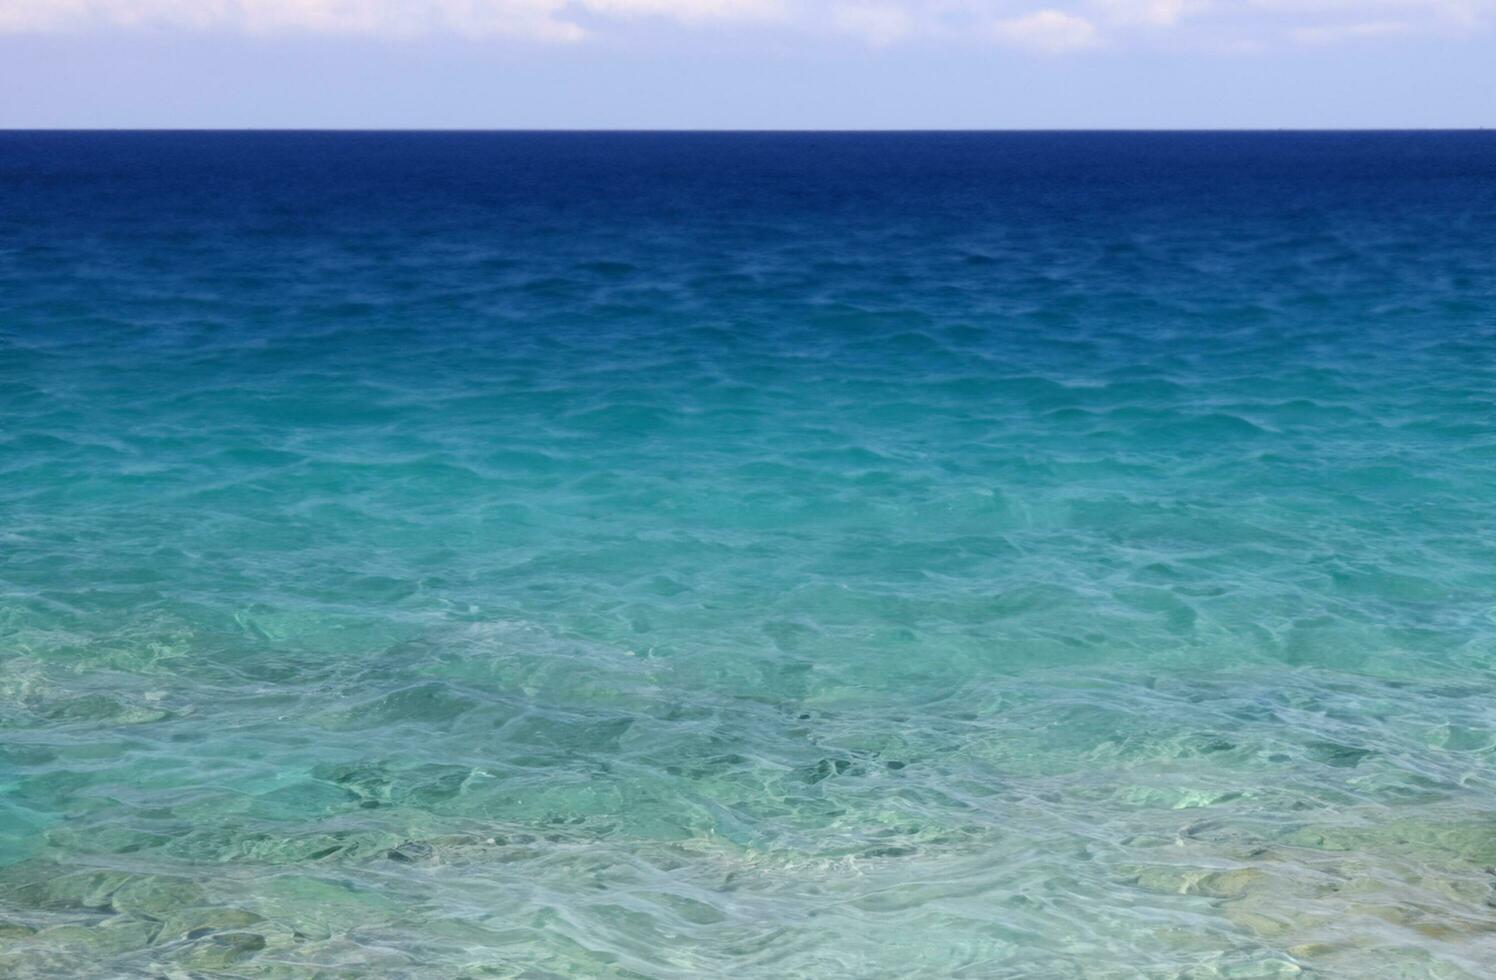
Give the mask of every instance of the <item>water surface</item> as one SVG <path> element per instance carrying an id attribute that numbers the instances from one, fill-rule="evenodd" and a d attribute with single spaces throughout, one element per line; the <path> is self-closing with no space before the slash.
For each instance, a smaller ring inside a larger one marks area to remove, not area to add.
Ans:
<path id="1" fill-rule="evenodd" d="M 1496 954 L 1496 134 L 0 134 L 0 973 L 20 977 L 1358 977 L 1480 977 Z"/>

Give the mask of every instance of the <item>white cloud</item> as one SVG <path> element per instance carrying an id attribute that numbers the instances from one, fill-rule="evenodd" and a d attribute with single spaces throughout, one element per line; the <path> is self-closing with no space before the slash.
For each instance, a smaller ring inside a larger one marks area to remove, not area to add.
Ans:
<path id="1" fill-rule="evenodd" d="M 1243 5 L 1249 8 L 1274 11 L 1290 14 L 1321 14 L 1325 13 L 1366 12 L 1373 10 L 1421 10 L 1438 13 L 1466 15 L 1471 14 L 1483 8 L 1489 9 L 1492 5 L 1488 0 L 1249 0 Z"/>
<path id="2" fill-rule="evenodd" d="M 1496 9 L 1496 0 L 1249 0 L 1249 8 L 1309 28 L 1323 25 L 1327 18 L 1335 18 L 1334 23 L 1341 27 L 1398 23 L 1404 23 L 1411 30 L 1439 27 L 1471 29 L 1481 27 Z"/>
<path id="3" fill-rule="evenodd" d="M 1080 52 L 1103 45 L 1124 46 L 1133 41 L 1216 50 L 1232 50 L 1286 43 L 1314 44 L 1354 38 L 1392 40 L 1405 35 L 1469 36 L 1485 30 L 1496 12 L 1496 0 L 0 0 L 0 32 L 160 30 L 234 32 L 256 34 L 319 33 L 405 38 L 429 35 L 504 37 L 567 42 L 607 32 L 621 21 L 667 20 L 689 26 L 714 23 L 807 36 L 848 35 L 874 47 L 913 42 L 946 44 L 994 43 L 1054 54 Z"/>
<path id="4" fill-rule="evenodd" d="M 552 40 L 575 40 L 583 34 L 580 27 L 558 17 L 566 0 L 425 0 L 419 4 L 397 0 L 0 0 L 0 29 L 14 32 L 106 28 L 141 28 L 238 31 L 250 33 L 298 32 L 385 35 L 399 37 L 441 32 L 469 36 L 510 35 Z"/>
<path id="5" fill-rule="evenodd" d="M 768 20 L 781 19 L 789 13 L 786 4 L 777 0 L 580 0 L 578 6 L 597 13 L 628 16 L 645 15 L 666 17 L 688 22 L 699 22 L 713 20 Z"/>
<path id="6" fill-rule="evenodd" d="M 1402 21 L 1371 21 L 1321 26 L 1293 28 L 1288 34 L 1292 39 L 1302 44 L 1326 44 L 1359 39 L 1387 37 L 1407 34 L 1413 31 L 1412 25 Z"/>
<path id="7" fill-rule="evenodd" d="M 1103 16 L 1112 21 L 1122 24 L 1135 24 L 1162 27 L 1172 26 L 1189 14 L 1199 11 L 1205 6 L 1200 0 L 1093 0 L 1092 5 Z"/>
<path id="8" fill-rule="evenodd" d="M 443 33 L 479 37 L 503 35 L 566 41 L 580 39 L 587 32 L 567 16 L 580 11 L 606 17 L 661 16 L 692 23 L 713 20 L 770 19 L 784 15 L 782 0 L 0 0 L 0 31 L 20 32 L 99 28 L 169 28 L 195 30 L 234 30 L 255 33 L 299 32 L 404 37 Z"/>
<path id="9" fill-rule="evenodd" d="M 895 3 L 859 3 L 855 4 L 840 4 L 832 9 L 832 22 L 839 31 L 858 37 L 876 47 L 882 47 L 906 38 L 915 32 L 917 25 L 916 19 L 906 7 Z"/>
<path id="10" fill-rule="evenodd" d="M 999 42 L 1048 54 L 1060 54 L 1095 46 L 1100 40 L 1099 32 L 1094 24 L 1086 18 L 1054 9 L 1042 9 L 1026 15 L 992 22 L 991 33 Z"/>
<path id="11" fill-rule="evenodd" d="M 1472 35 L 1484 29 L 1489 14 L 1496 10 L 1496 0 L 1251 0 L 1251 5 L 1263 15 L 1275 18 L 1283 36 L 1299 44 L 1321 45 L 1358 40 L 1385 40 L 1417 35 L 1455 37 Z"/>

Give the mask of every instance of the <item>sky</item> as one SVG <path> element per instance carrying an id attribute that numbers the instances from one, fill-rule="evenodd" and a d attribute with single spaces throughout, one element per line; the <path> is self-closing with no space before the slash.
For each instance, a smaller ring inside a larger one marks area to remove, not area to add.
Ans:
<path id="1" fill-rule="evenodd" d="M 1496 127 L 1496 0 L 0 0 L 0 127 L 119 128 L 652 128 L 685 129 L 1336 128 Z"/>

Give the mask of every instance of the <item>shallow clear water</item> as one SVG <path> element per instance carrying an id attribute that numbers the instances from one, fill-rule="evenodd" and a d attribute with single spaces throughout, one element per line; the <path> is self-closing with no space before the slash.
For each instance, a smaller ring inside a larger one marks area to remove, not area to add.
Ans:
<path id="1" fill-rule="evenodd" d="M 1256 977 L 1480 977 L 1496 952 L 1496 134 L 742 135 L 6 134 L 0 143 L 0 970 L 12 976 Z"/>

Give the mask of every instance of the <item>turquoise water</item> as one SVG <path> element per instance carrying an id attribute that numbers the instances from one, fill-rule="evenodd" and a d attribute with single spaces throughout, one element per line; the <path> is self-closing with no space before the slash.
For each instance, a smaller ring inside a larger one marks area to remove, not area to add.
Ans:
<path id="1" fill-rule="evenodd" d="M 0 149 L 0 974 L 21 977 L 1483 977 L 1496 952 L 1496 135 L 1473 134 L 628 135 L 6 134 Z"/>

